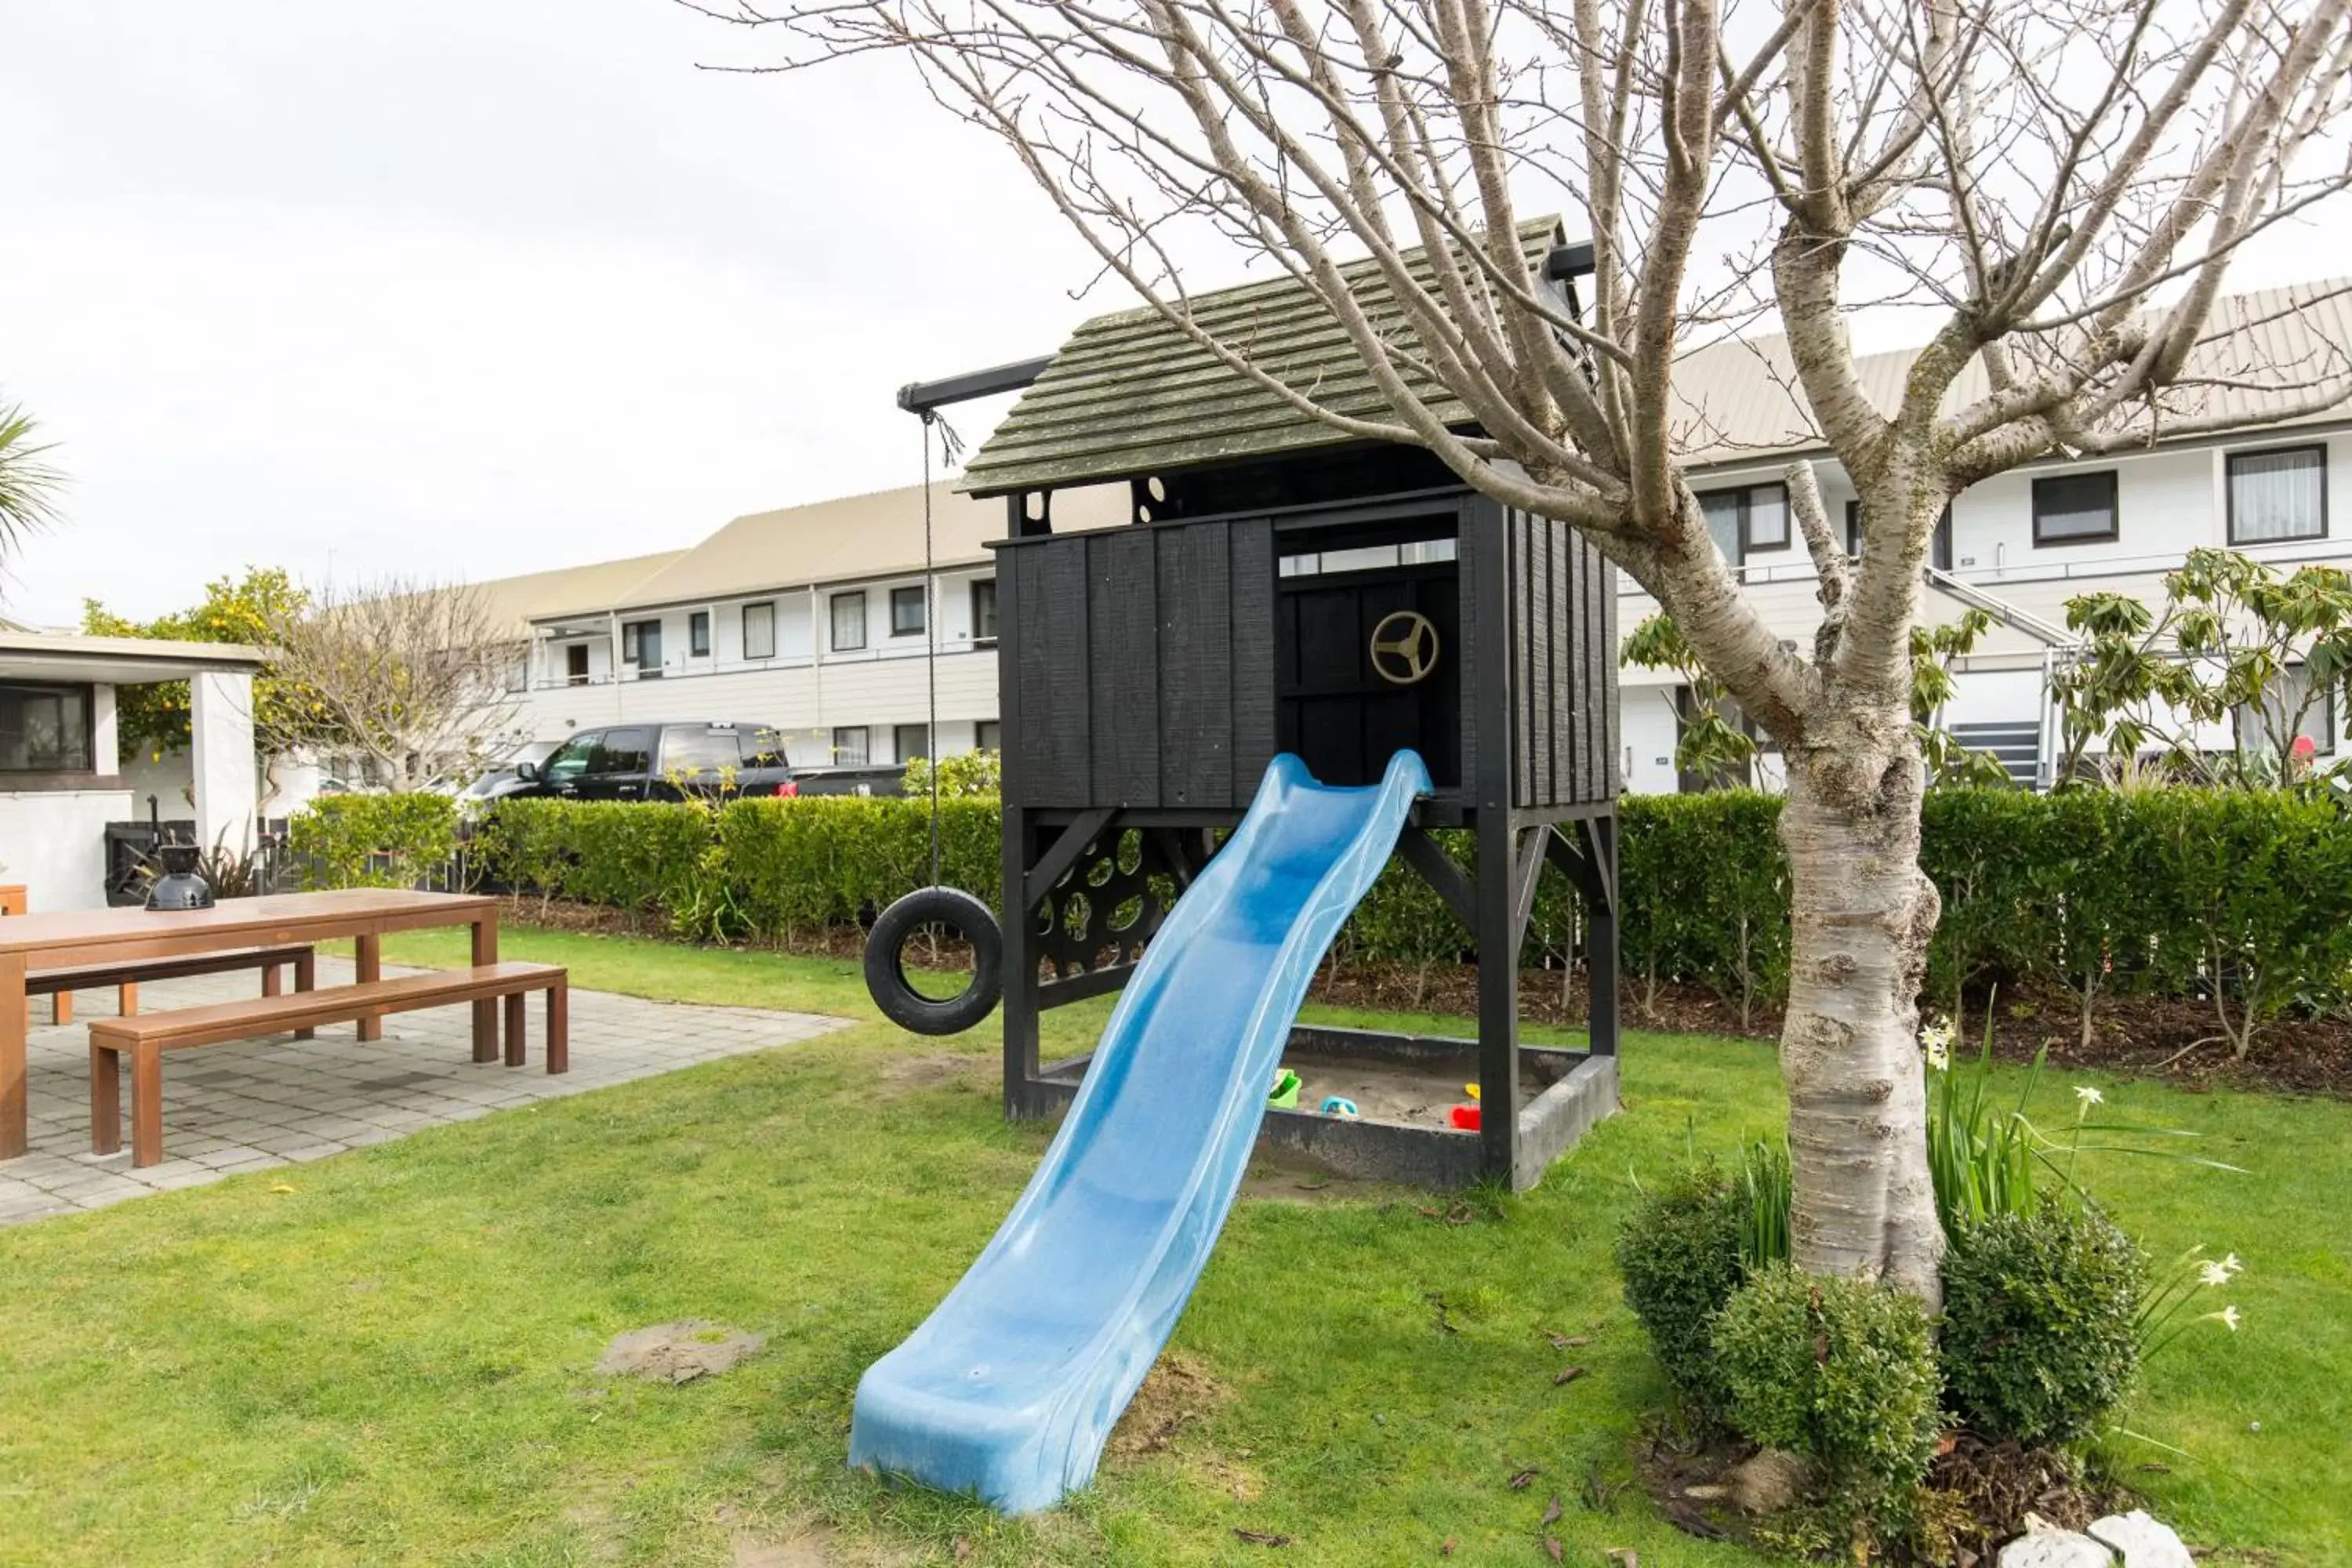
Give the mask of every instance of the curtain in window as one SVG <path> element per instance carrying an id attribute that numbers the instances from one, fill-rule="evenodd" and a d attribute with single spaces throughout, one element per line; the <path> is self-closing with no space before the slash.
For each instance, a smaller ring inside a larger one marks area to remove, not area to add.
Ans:
<path id="1" fill-rule="evenodd" d="M 1741 493 L 1737 489 L 1706 493 L 1698 498 L 1712 538 L 1727 562 L 1735 566 L 1742 563 L 1739 520 L 1740 516 Z"/>
<path id="2" fill-rule="evenodd" d="M 2234 455 L 2230 460 L 2231 541 L 2242 543 L 2322 536 L 2325 532 L 2324 502 L 2324 453 L 2315 448 Z"/>

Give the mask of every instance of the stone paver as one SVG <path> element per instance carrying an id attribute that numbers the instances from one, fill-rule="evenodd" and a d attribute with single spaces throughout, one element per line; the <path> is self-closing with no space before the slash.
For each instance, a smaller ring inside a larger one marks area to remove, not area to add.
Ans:
<path id="1" fill-rule="evenodd" d="M 101 1159 L 89 1152 L 88 1034 L 80 1023 L 61 1028 L 46 1025 L 47 1005 L 36 1003 L 29 1045 L 30 1153 L 0 1164 L 0 1228 L 396 1140 L 421 1128 L 456 1122 L 768 1047 L 797 1043 L 849 1025 L 825 1016 L 662 1003 L 574 988 L 572 994 L 570 1069 L 555 1078 L 542 1070 L 543 1005 L 533 996 L 527 1034 L 529 1061 L 520 1069 L 471 1061 L 470 1009 L 457 1005 L 388 1017 L 382 1042 L 361 1046 L 351 1025 L 329 1027 L 307 1043 L 279 1036 L 165 1055 L 165 1160 L 143 1171 L 131 1166 L 126 1071 L 123 1152 Z M 158 982 L 142 987 L 141 1006 L 150 1012 L 242 997 L 254 990 L 250 973 Z M 113 994 L 83 993 L 76 1000 L 81 1020 L 112 1014 Z M 320 985 L 350 983 L 349 961 L 320 957 Z"/>

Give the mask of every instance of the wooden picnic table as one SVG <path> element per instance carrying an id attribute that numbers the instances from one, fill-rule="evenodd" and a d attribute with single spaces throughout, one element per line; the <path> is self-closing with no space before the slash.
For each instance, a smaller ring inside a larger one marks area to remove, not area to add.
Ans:
<path id="1" fill-rule="evenodd" d="M 221 900 L 210 910 L 170 911 L 127 908 L 31 913 L 0 920 L 0 1161 L 21 1156 L 27 1150 L 26 1047 L 30 1016 L 26 981 L 29 971 L 239 949 L 350 939 L 355 943 L 357 976 L 363 983 L 381 978 L 381 938 L 390 932 L 463 925 L 470 927 L 474 966 L 498 963 L 498 905 L 494 897 L 396 889 L 355 889 Z M 498 1001 L 472 1003 L 473 1055 L 478 1062 L 499 1058 Z M 367 1018 L 357 1026 L 362 1041 L 381 1038 L 381 1018 Z"/>

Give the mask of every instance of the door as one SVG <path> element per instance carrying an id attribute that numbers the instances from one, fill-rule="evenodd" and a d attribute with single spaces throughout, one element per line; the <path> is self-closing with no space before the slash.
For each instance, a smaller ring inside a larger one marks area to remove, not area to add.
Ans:
<path id="1" fill-rule="evenodd" d="M 1278 744 L 1300 756 L 1318 780 L 1330 784 L 1360 785 L 1378 783 L 1394 752 L 1409 748 L 1420 752 L 1439 787 L 1460 784 L 1460 613 L 1457 565 L 1445 562 L 1383 569 L 1280 578 L 1276 608 Z"/>
<path id="2" fill-rule="evenodd" d="M 572 644 L 565 648 L 567 685 L 580 686 L 588 684 L 590 677 L 589 667 L 589 649 L 585 644 Z"/>
<path id="3" fill-rule="evenodd" d="M 584 799 L 643 799 L 650 775 L 654 734 L 652 729 L 633 727 L 610 730 L 602 734 L 579 784 L 578 796 Z"/>

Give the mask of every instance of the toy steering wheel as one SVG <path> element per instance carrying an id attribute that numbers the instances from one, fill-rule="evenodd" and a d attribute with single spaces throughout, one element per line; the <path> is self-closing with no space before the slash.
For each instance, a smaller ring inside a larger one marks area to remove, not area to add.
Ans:
<path id="1" fill-rule="evenodd" d="M 1428 617 L 1414 610 L 1398 610 L 1383 617 L 1373 629 L 1368 648 L 1373 671 L 1391 685 L 1411 686 L 1425 679 L 1434 668 L 1440 654 L 1439 631 Z"/>

